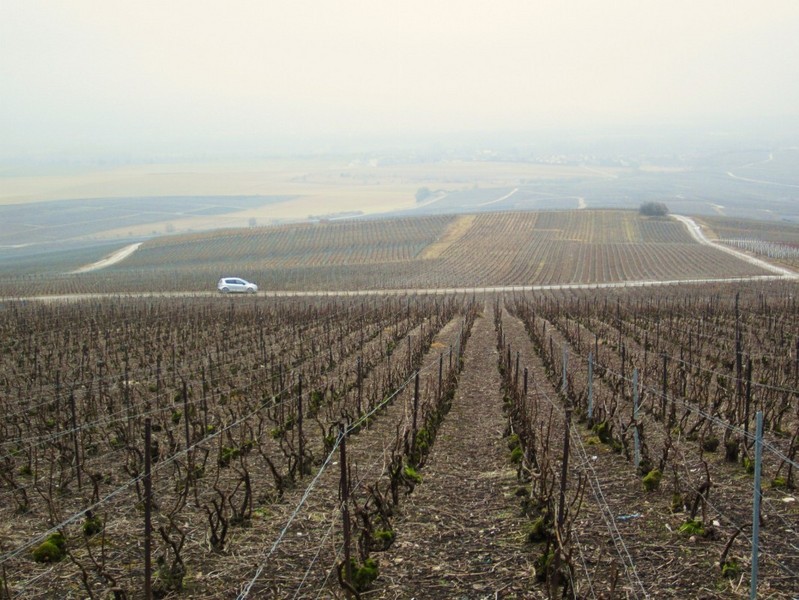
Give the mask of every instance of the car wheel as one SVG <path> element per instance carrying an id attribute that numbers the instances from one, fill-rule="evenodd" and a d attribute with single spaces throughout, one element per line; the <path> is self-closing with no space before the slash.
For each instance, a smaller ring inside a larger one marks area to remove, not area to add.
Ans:
<path id="1" fill-rule="evenodd" d="M 221 290 L 222 293 L 225 294 L 229 293 L 229 288 L 225 287 L 224 286 Z"/>
<path id="2" fill-rule="evenodd" d="M 251 288 L 246 291 L 251 294 L 255 294 L 256 292 L 256 290 Z"/>

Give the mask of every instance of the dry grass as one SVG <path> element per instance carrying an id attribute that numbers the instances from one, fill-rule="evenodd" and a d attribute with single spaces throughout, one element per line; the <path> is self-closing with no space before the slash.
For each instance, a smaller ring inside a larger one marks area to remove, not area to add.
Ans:
<path id="1" fill-rule="evenodd" d="M 473 226 L 476 219 L 476 215 L 461 215 L 454 220 L 447 228 L 441 237 L 435 242 L 427 247 L 420 253 L 419 258 L 425 260 L 440 258 L 443 253 L 451 246 L 465 235 Z"/>

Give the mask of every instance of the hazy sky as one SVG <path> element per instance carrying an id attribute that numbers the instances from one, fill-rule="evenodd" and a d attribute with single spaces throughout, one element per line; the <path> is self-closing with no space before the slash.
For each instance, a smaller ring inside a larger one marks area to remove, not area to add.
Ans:
<path id="1" fill-rule="evenodd" d="M 153 151 L 166 153 L 247 144 L 269 150 L 273 140 L 296 136 L 528 130 L 610 124 L 795 116 L 799 113 L 799 4 L 798 0 L 483 0 L 408 0 L 389 2 L 377 0 L 228 0 L 213 3 L 201 0 L 1 0 L 0 5 L 0 156 Z"/>

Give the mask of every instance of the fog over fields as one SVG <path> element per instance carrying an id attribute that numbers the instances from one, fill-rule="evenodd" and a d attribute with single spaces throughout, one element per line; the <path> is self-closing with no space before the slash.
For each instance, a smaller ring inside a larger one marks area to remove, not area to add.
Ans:
<path id="1" fill-rule="evenodd" d="M 251 227 L 309 220 L 529 210 L 604 208 L 636 209 L 645 201 L 664 202 L 673 213 L 718 216 L 788 223 L 799 223 L 799 146 L 769 149 L 753 142 L 743 150 L 720 144 L 683 153 L 641 153 L 631 141 L 627 153 L 611 153 L 608 145 L 602 153 L 545 153 L 521 146 L 460 147 L 419 156 L 406 151 L 366 151 L 345 156 L 302 157 L 224 164 L 165 164 L 105 168 L 74 167 L 54 175 L 5 174 L 0 200 L 0 258 L 28 252 L 105 242 L 139 241 L 157 236 L 226 227 Z"/>
<path id="2" fill-rule="evenodd" d="M 280 7 L 244 0 L 229 6 L 176 2 L 110 3 L 10 0 L 0 13 L 0 84 L 4 89 L 0 124 L 0 262 L 101 245 L 101 252 L 159 236 L 226 227 L 252 227 L 301 221 L 502 211 L 637 207 L 645 201 L 664 202 L 675 213 L 795 223 L 799 220 L 799 37 L 799 4 L 783 0 L 692 3 L 685 0 L 657 6 L 626 0 L 607 6 L 583 0 L 571 3 L 502 1 L 497 5 L 413 1 L 393 6 L 348 0 L 334 5 L 298 3 Z"/>
<path id="3" fill-rule="evenodd" d="M 267 598 L 606 598 L 799 599 L 799 0 L 403 0 L 0 0 L 0 600 Z"/>

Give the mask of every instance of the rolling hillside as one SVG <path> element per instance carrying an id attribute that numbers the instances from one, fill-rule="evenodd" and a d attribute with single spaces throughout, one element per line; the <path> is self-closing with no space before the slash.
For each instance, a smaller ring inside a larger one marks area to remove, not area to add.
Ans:
<path id="1" fill-rule="evenodd" d="M 636 281 L 750 277 L 769 274 L 764 269 L 694 240 L 683 224 L 669 218 L 647 218 L 633 211 L 603 210 L 487 213 L 406 218 L 349 220 L 206 232 L 152 239 L 123 261 L 102 270 L 78 275 L 63 275 L 88 263 L 87 254 L 76 255 L 73 265 L 60 256 L 60 274 L 26 263 L 24 273 L 7 266 L 0 289 L 2 295 L 65 293 L 175 291 L 212 291 L 219 276 L 235 274 L 256 281 L 263 290 L 307 291 L 316 290 L 414 289 L 606 283 Z"/>

